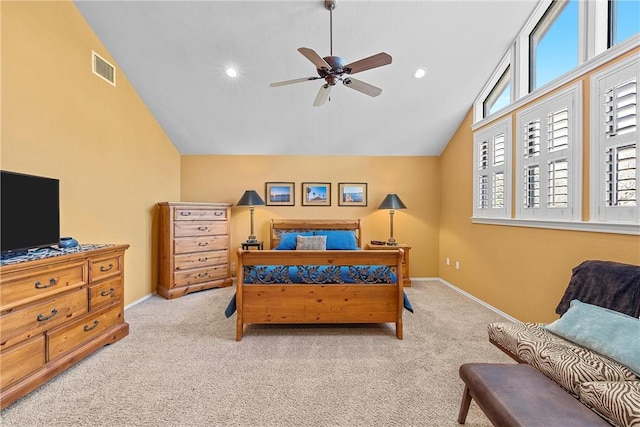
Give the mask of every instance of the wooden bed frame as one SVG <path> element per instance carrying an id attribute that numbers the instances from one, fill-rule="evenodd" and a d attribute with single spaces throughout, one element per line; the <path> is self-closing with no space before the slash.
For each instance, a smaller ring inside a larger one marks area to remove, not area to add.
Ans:
<path id="1" fill-rule="evenodd" d="M 399 248 L 391 250 L 264 250 L 238 250 L 236 302 L 237 317 L 236 340 L 241 341 L 245 324 L 317 324 L 340 323 L 396 323 L 396 338 L 403 339 L 403 320 L 404 300 L 402 270 L 403 249 Z M 317 284 L 296 284 L 286 283 L 264 284 L 245 283 L 245 268 L 256 265 L 269 266 L 283 265 L 294 266 L 326 265 L 331 266 L 371 266 L 384 265 L 392 267 L 395 273 L 395 283 Z M 270 248 L 277 247 L 282 232 L 324 230 L 354 230 L 360 248 L 360 220 L 279 220 L 271 219 Z"/>

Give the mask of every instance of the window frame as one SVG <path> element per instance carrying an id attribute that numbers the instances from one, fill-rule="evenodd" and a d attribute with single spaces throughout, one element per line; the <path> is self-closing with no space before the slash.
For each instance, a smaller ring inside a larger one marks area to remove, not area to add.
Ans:
<path id="1" fill-rule="evenodd" d="M 616 61 L 640 46 L 640 37 L 630 37 L 613 46 L 608 46 L 609 18 L 609 1 L 579 1 L 579 20 L 578 24 L 579 38 L 579 65 L 573 69 L 531 92 L 528 91 L 528 73 L 529 67 L 528 48 L 528 36 L 554 0 L 540 0 L 528 19 L 507 49 L 502 59 L 475 100 L 473 105 L 471 130 L 474 132 L 508 116 L 513 117 L 517 111 L 545 97 L 552 96 L 560 88 L 571 84 L 587 75 Z M 473 223 L 507 226 L 526 227 L 632 235 L 640 235 L 640 223 L 624 223 L 608 221 L 594 221 L 596 211 L 592 208 L 595 176 L 592 170 L 594 156 L 590 155 L 579 159 L 581 165 L 586 169 L 584 179 L 589 189 L 581 189 L 581 196 L 589 198 L 588 205 L 583 205 L 590 210 L 583 214 L 583 220 L 570 221 L 546 219 L 520 219 L 515 216 L 516 205 L 512 203 L 512 218 L 471 218 Z M 507 66 L 511 66 L 511 104 L 484 118 L 484 102 Z M 594 119 L 589 115 L 594 103 L 587 99 L 585 92 L 581 120 L 590 120 L 589 129 L 582 129 L 591 135 L 591 128 L 594 124 Z M 595 142 L 590 137 L 590 146 Z"/>

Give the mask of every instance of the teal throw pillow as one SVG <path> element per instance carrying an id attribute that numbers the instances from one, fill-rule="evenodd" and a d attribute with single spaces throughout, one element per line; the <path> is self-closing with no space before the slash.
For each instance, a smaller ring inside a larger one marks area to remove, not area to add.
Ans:
<path id="1" fill-rule="evenodd" d="M 543 327 L 553 333 L 579 345 L 606 356 L 627 367 L 640 376 L 640 319 L 612 310 L 579 301 L 575 299 L 571 301 L 568 311 L 561 318 Z"/>

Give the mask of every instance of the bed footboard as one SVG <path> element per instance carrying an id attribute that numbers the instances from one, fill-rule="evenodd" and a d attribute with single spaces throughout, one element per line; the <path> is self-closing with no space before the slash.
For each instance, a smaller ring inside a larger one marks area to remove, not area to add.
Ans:
<path id="1" fill-rule="evenodd" d="M 237 315 L 236 340 L 241 341 L 245 324 L 373 323 L 396 323 L 396 338 L 403 339 L 403 325 L 402 320 L 404 305 L 402 267 L 403 249 L 385 251 L 299 251 L 248 251 L 238 250 L 237 285 L 236 295 Z M 298 268 L 321 266 L 356 266 L 361 267 L 390 266 L 394 272 L 392 283 L 383 283 L 377 278 L 370 283 L 365 280 L 357 279 L 355 283 L 283 283 L 246 283 L 246 276 L 254 266 L 290 266 Z"/>

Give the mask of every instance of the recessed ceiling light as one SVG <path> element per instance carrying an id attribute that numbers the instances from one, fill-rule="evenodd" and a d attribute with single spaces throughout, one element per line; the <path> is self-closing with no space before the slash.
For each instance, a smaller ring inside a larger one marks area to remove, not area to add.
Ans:
<path id="1" fill-rule="evenodd" d="M 426 76 L 427 74 L 427 69 L 425 68 L 419 68 L 413 73 L 413 77 L 417 79 L 420 79 Z"/>
<path id="2" fill-rule="evenodd" d="M 229 77 L 234 78 L 238 76 L 238 71 L 234 68 L 230 67 L 226 69 L 226 73 Z"/>

